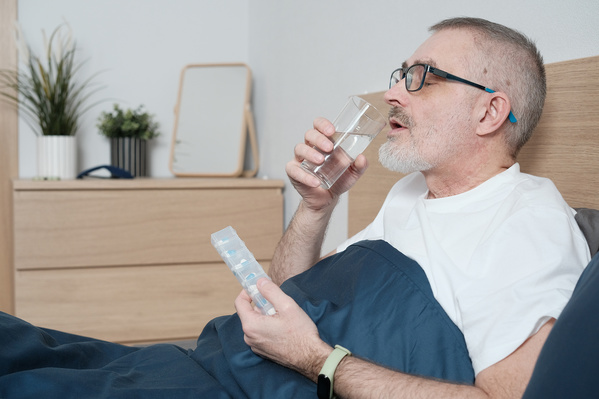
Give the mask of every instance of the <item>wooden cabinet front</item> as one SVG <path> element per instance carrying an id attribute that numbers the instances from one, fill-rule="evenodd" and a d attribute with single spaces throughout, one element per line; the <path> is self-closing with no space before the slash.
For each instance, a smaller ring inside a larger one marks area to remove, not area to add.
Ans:
<path id="1" fill-rule="evenodd" d="M 241 288 L 210 243 L 210 234 L 229 225 L 233 226 L 261 264 L 267 269 L 275 247 L 283 232 L 283 182 L 251 179 L 136 179 L 127 181 L 97 180 L 50 182 L 14 181 L 15 299 L 17 316 L 37 325 L 107 340 L 128 343 L 186 339 L 197 337 L 208 320 L 217 316 L 234 313 L 233 301 Z"/>

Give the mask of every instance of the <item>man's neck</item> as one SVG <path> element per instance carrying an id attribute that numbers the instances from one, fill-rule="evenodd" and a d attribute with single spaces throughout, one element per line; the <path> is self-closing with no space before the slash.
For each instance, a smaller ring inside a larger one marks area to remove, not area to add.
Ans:
<path id="1" fill-rule="evenodd" d="M 427 197 L 429 199 L 448 197 L 466 192 L 476 187 L 500 173 L 510 168 L 516 162 L 512 159 L 511 161 L 498 164 L 480 164 L 473 167 L 472 166 L 456 165 L 455 168 L 436 168 L 422 172 L 425 178 L 429 191 Z"/>

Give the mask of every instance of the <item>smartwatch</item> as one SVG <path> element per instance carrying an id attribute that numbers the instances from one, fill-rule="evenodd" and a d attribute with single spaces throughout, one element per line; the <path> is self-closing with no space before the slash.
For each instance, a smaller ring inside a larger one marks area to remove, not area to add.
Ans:
<path id="1" fill-rule="evenodd" d="M 333 392 L 334 376 L 337 366 L 345 356 L 351 356 L 351 352 L 345 348 L 339 345 L 336 345 L 332 353 L 328 357 L 319 373 L 317 384 L 317 395 L 318 399 L 333 399 L 334 397 Z"/>

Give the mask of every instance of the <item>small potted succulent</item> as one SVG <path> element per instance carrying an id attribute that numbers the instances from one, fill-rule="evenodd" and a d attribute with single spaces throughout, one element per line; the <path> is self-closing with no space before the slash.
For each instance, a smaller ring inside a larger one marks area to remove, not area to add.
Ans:
<path id="1" fill-rule="evenodd" d="M 111 149 L 111 165 L 128 171 L 134 176 L 147 176 L 147 141 L 153 139 L 159 135 L 158 129 L 159 125 L 154 120 L 154 116 L 145 111 L 142 104 L 136 109 L 132 109 L 122 110 L 117 104 L 113 104 L 113 112 L 102 112 L 98 120 L 97 126 L 101 134 L 110 139 Z"/>

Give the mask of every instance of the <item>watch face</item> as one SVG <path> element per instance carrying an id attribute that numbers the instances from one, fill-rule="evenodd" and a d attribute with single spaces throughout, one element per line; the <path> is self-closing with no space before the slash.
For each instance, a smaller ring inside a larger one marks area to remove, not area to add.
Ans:
<path id="1" fill-rule="evenodd" d="M 326 375 L 322 374 L 321 373 L 318 377 L 317 386 L 317 395 L 318 399 L 330 399 L 331 395 L 331 384 L 330 380 Z"/>

